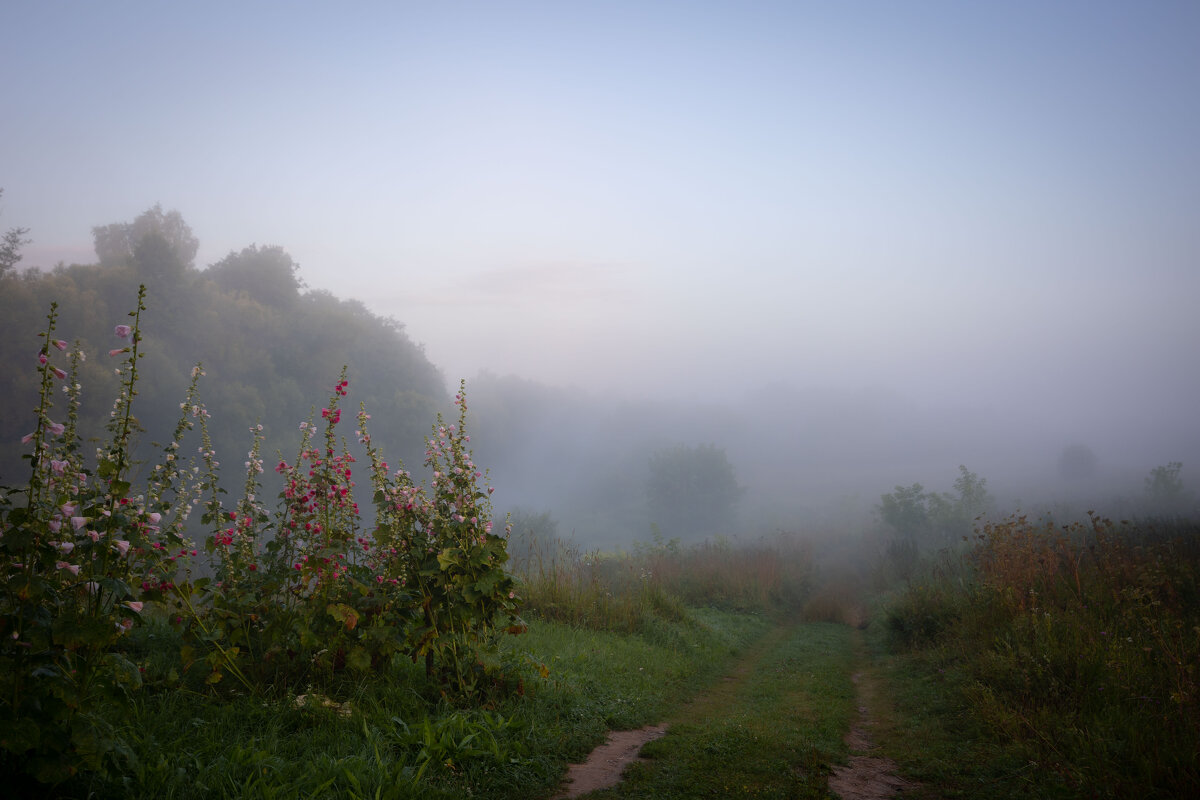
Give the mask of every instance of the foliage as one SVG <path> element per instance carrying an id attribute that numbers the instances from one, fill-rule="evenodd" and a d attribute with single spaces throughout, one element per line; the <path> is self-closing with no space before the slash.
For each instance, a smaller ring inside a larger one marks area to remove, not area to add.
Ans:
<path id="1" fill-rule="evenodd" d="M 270 515 L 260 501 L 263 425 L 254 425 L 242 497 L 227 509 L 217 482 L 219 466 L 208 429 L 209 411 L 196 399 L 202 368 L 194 368 L 172 439 L 140 488 L 134 485 L 133 441 L 141 426 L 132 411 L 147 353 L 143 338 L 144 286 L 129 324 L 116 325 L 119 391 L 107 424 L 107 441 L 86 456 L 78 412 L 84 351 L 54 337 L 59 313 L 53 304 L 38 354 L 39 396 L 35 429 L 22 440 L 33 448 L 28 485 L 0 493 L 0 760 L 38 783 L 58 784 L 81 770 L 103 773 L 128 766 L 129 750 L 103 707 L 126 708 L 144 682 L 128 640 L 142 614 L 164 613 L 181 627 L 177 665 L 156 678 L 166 684 L 228 689 L 262 695 L 304 682 L 324 686 L 346 672 L 361 675 L 400 656 L 425 657 L 426 671 L 450 698 L 477 698 L 504 685 L 498 657 L 498 633 L 523 631 L 513 579 L 506 573 L 506 539 L 492 531 L 490 495 L 467 447 L 465 390 L 459 389 L 457 422 L 447 425 L 439 418 L 427 442 L 425 463 L 434 476 L 430 489 L 415 484 L 403 468 L 391 472 L 367 430 L 368 413 L 360 406 L 356 436 L 369 455 L 376 508 L 375 528 L 367 534 L 353 492 L 354 458 L 336 432 L 349 383 L 344 370 L 317 424 L 301 422 L 301 446 L 294 464 L 277 464 L 285 483 L 278 512 Z M 202 505 L 207 565 L 184 533 L 195 506 Z M 184 466 L 179 453 L 199 429 L 199 461 Z M 60 385 L 68 397 L 65 422 L 54 421 L 55 391 Z M 193 568 L 212 576 L 192 578 Z M 69 357 L 69 371 L 56 362 Z"/>
<path id="2" fill-rule="evenodd" d="M 665 536 L 695 540 L 713 534 L 730 532 L 738 503 L 745 490 L 738 485 L 735 471 L 724 450 L 710 444 L 697 446 L 679 445 L 656 453 L 650 458 L 647 497 L 651 518 Z"/>
<path id="3" fill-rule="evenodd" d="M 21 251 L 25 244 L 29 244 L 31 240 L 24 237 L 29 232 L 29 228 L 15 227 L 7 230 L 0 238 L 0 279 L 7 277 L 15 268 L 22 258 Z M 4 191 L 0 189 L 0 197 Z"/>
<path id="4" fill-rule="evenodd" d="M 888 555 L 902 577 L 910 576 L 923 552 L 949 546 L 969 535 L 974 524 L 993 507 L 993 501 L 986 488 L 986 481 L 960 464 L 960 474 L 953 484 L 954 494 L 927 492 L 919 482 L 908 487 L 896 486 L 893 492 L 882 496 L 877 510 L 881 519 L 894 535 L 888 545 Z"/>
<path id="5" fill-rule="evenodd" d="M 1145 481 L 1145 493 L 1152 510 L 1157 513 L 1178 514 L 1188 511 L 1194 500 L 1194 495 L 1186 489 L 1180 476 L 1183 466 L 1182 462 L 1171 462 L 1166 465 L 1161 465 L 1153 468 Z"/>
<path id="6" fill-rule="evenodd" d="M 1007 749 L 1017 748 L 1037 770 L 1019 779 L 1081 795 L 1182 797 L 1200 781 L 1194 758 L 1200 740 L 1200 536 L 1194 522 L 1118 524 L 1093 515 L 1088 522 L 1064 526 L 1017 517 L 985 524 L 969 559 L 915 581 L 888 609 L 888 626 L 901 646 L 932 654 L 941 670 L 953 674 L 957 695 L 981 728 L 991 730 Z"/>

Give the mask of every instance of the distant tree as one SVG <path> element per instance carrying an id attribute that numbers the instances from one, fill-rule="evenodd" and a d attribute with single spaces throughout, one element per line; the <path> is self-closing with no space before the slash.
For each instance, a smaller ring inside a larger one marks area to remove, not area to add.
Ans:
<path id="1" fill-rule="evenodd" d="M 139 260 L 144 264 L 170 263 L 185 268 L 192 267 L 200 243 L 178 211 L 163 212 L 161 205 L 157 204 L 141 214 L 131 223 L 116 223 L 93 228 L 94 247 L 101 265 L 107 267 L 132 265 L 139 262 L 137 250 L 140 243 L 149 236 L 156 235 L 163 241 L 149 245 Z"/>
<path id="2" fill-rule="evenodd" d="M 22 258 L 21 249 L 32 240 L 23 237 L 29 232 L 29 228 L 14 227 L 6 231 L 0 239 L 0 278 L 5 277 L 13 271 L 16 265 Z M 0 197 L 4 191 L 0 189 Z"/>
<path id="3" fill-rule="evenodd" d="M 1150 474 L 1145 480 L 1145 489 L 1147 498 L 1154 510 L 1160 512 L 1179 513 L 1185 510 L 1192 500 L 1192 493 L 1187 491 L 1181 478 L 1182 462 L 1171 462 L 1166 465 L 1160 465 L 1151 470 Z"/>
<path id="4" fill-rule="evenodd" d="M 724 450 L 711 444 L 694 447 L 681 445 L 656 453 L 650 458 L 647 490 L 650 518 L 667 538 L 676 537 L 687 539 L 698 538 L 717 533 L 728 533 L 733 524 L 738 503 L 745 490 L 738 485 L 735 471 Z"/>
<path id="5" fill-rule="evenodd" d="M 1088 446 L 1078 443 L 1066 446 L 1058 458 L 1058 470 L 1061 477 L 1066 480 L 1078 482 L 1088 480 L 1094 477 L 1097 469 L 1098 460 L 1095 454 Z"/>
<path id="6" fill-rule="evenodd" d="M 298 297 L 304 285 L 298 275 L 299 266 L 282 247 L 250 245 L 239 252 L 230 252 L 225 258 L 209 267 L 203 274 L 214 281 L 223 292 L 243 292 L 264 305 L 281 308 L 291 305 Z"/>
<path id="7" fill-rule="evenodd" d="M 882 496 L 877 510 L 880 518 L 894 533 L 887 549 L 903 575 L 911 570 L 923 549 L 947 547 L 969 534 L 977 517 L 988 512 L 993 507 L 993 500 L 986 489 L 986 481 L 960 464 L 960 474 L 953 484 L 955 493 L 926 492 L 919 482 L 907 487 L 897 486 L 893 492 Z"/>

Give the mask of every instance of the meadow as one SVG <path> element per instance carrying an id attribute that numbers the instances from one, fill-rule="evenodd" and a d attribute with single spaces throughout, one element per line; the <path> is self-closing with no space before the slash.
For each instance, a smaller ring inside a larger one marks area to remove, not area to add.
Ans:
<path id="1" fill-rule="evenodd" d="M 27 438 L 29 481 L 0 494 L 0 770 L 12 791 L 29 797 L 282 798 L 551 797 L 570 763 L 584 758 L 610 731 L 672 720 L 672 729 L 607 797 L 827 797 L 828 775 L 850 755 L 842 739 L 856 710 L 852 673 L 868 673 L 881 687 L 877 742 L 921 797 L 1180 797 L 1200 788 L 1200 535 L 1194 520 L 1112 522 L 1097 515 L 1069 524 L 1018 516 L 979 522 L 974 539 L 924 559 L 901 580 L 884 550 L 866 548 L 854 569 L 830 566 L 826 541 L 791 532 L 754 540 L 713 540 L 688 546 L 658 537 L 627 552 L 600 552 L 507 529 L 491 508 L 492 486 L 471 455 L 465 387 L 455 397 L 456 418 L 434 420 L 425 442 L 425 482 L 393 463 L 372 440 L 368 409 L 343 413 L 352 388 L 345 374 L 335 379 L 321 409 L 299 425 L 296 457 L 265 462 L 261 427 L 251 428 L 240 496 L 223 493 L 197 364 L 171 437 L 145 465 L 134 461 L 135 405 L 143 349 L 140 300 L 127 322 L 114 326 L 110 358 L 122 383 L 104 432 L 79 430 L 79 369 L 89 354 L 59 338 L 52 307 L 38 351 L 39 404 Z M 262 475 L 270 468 L 284 485 L 274 509 L 262 497 Z M 361 466 L 344 441 L 350 435 L 366 455 Z M 370 514 L 355 498 L 370 493 Z"/>

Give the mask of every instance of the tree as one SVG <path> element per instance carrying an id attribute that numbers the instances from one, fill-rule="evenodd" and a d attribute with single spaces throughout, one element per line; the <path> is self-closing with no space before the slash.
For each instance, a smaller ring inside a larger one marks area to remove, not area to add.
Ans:
<path id="1" fill-rule="evenodd" d="M 1095 454 L 1088 446 L 1076 443 L 1065 447 L 1058 460 L 1058 469 L 1060 476 L 1066 480 L 1080 482 L 1091 479 L 1096 473 L 1098 460 Z"/>
<path id="2" fill-rule="evenodd" d="M 216 283 L 221 290 L 227 292 L 243 292 L 264 305 L 280 308 L 286 307 L 295 301 L 304 285 L 298 275 L 299 266 L 282 247 L 250 245 L 238 253 L 231 251 L 225 258 L 209 267 L 204 274 Z"/>
<path id="3" fill-rule="evenodd" d="M 1145 489 L 1147 498 L 1154 510 L 1167 513 L 1182 513 L 1192 500 L 1192 493 L 1187 491 L 1180 476 L 1183 462 L 1171 462 L 1166 465 L 1160 465 L 1151 470 L 1150 474 L 1145 480 Z"/>
<path id="4" fill-rule="evenodd" d="M 93 228 L 94 247 L 101 265 L 106 267 L 168 263 L 177 265 L 182 269 L 192 267 L 200 244 L 191 229 L 177 210 L 164 213 L 159 203 L 152 208 L 142 213 L 131 223 L 117 223 Z M 138 252 L 139 245 L 152 234 L 162 239 L 144 246 L 140 258 Z"/>
<path id="5" fill-rule="evenodd" d="M 919 482 L 908 487 L 896 486 L 892 493 L 883 495 L 877 508 L 880 518 L 894 533 L 887 550 L 904 575 L 915 565 L 921 550 L 931 547 L 946 547 L 970 533 L 975 519 L 991 509 L 993 500 L 986 489 L 986 481 L 960 464 L 960 474 L 953 484 L 956 494 L 927 492 Z"/>
<path id="6" fill-rule="evenodd" d="M 711 444 L 694 447 L 681 445 L 656 453 L 650 458 L 647 494 L 650 517 L 667 538 L 698 538 L 717 533 L 728 532 L 734 521 L 737 505 L 745 490 L 737 484 L 735 471 L 724 450 Z"/>
<path id="7" fill-rule="evenodd" d="M 14 227 L 5 232 L 0 239 L 0 278 L 6 277 L 15 267 L 22 258 L 21 249 L 32 240 L 23 237 L 29 232 L 29 228 Z M 0 197 L 4 191 L 0 189 Z"/>

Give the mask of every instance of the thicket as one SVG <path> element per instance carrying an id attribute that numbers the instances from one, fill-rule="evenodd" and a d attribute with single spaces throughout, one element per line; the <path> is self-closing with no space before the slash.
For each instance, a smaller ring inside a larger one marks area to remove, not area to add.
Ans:
<path id="1" fill-rule="evenodd" d="M 366 453 L 375 514 L 369 530 L 353 494 L 359 469 L 339 428 L 350 385 L 344 370 L 319 415 L 302 421 L 296 456 L 273 465 L 283 484 L 276 510 L 270 511 L 260 488 L 268 464 L 262 453 L 263 425 L 252 426 L 242 494 L 233 502 L 224 500 L 206 406 L 200 399 L 201 365 L 192 368 L 170 439 L 140 478 L 133 453 L 141 425 L 134 412 L 145 363 L 156 363 L 143 332 L 145 287 L 128 321 L 113 328 L 117 346 L 98 357 L 58 337 L 59 311 L 52 304 L 36 355 L 37 404 L 33 430 L 21 438 L 30 474 L 25 486 L 0 489 L 0 765 L 4 773 L 52 787 L 83 771 L 118 774 L 133 764 L 117 708 L 128 709 L 146 688 L 262 696 L 324 688 L 346 675 L 363 675 L 404 660 L 422 660 L 425 673 L 450 701 L 509 691 L 496 644 L 502 633 L 522 631 L 515 583 L 506 570 L 506 538 L 493 529 L 490 493 L 468 447 L 465 392 L 457 393 L 458 418 L 447 423 L 439 416 L 425 444 L 424 461 L 433 481 L 418 485 L 401 464 L 389 465 L 371 437 L 364 405 L 355 416 L 354 437 Z M 118 391 L 98 447 L 86 447 L 80 411 L 83 366 L 106 358 L 117 364 Z M 166 665 L 150 663 L 135 631 L 150 621 L 170 622 L 178 649 Z M 189 539 L 189 518 L 196 514 L 205 533 L 202 545 Z"/>
<path id="2" fill-rule="evenodd" d="M 1200 784 L 1196 755 L 1200 750 L 1200 523 L 1183 520 L 1116 522 L 1092 514 L 1088 521 L 1063 526 L 1019 516 L 984 524 L 970 552 L 949 557 L 918 574 L 886 610 L 885 621 L 897 647 L 929 654 L 950 686 L 956 686 L 965 712 L 1009 746 L 1023 753 L 1028 766 L 1018 779 L 1044 796 L 1060 790 L 1071 796 L 1124 797 L 1179 797 L 1191 795 Z"/>

